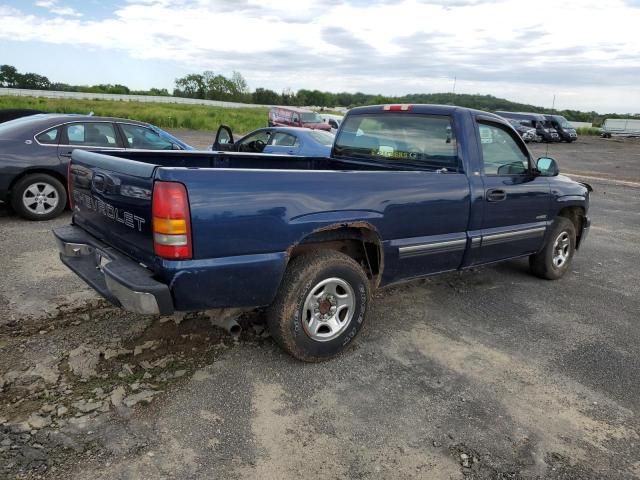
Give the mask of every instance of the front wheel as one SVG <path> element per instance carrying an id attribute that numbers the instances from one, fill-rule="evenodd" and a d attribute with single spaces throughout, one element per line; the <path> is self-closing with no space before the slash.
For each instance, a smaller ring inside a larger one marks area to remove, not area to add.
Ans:
<path id="1" fill-rule="evenodd" d="M 557 217 L 551 228 L 547 242 L 541 251 L 529 257 L 530 268 L 533 274 L 541 278 L 552 280 L 561 278 L 569 268 L 575 251 L 576 239 L 576 233 L 574 225 L 571 221 L 563 217 Z"/>
<path id="2" fill-rule="evenodd" d="M 335 251 L 323 250 L 296 257 L 290 262 L 275 300 L 268 310 L 267 317 L 270 332 L 279 345 L 292 356 L 302 361 L 315 362 L 329 359 L 341 353 L 356 336 L 362 327 L 366 316 L 370 297 L 370 288 L 369 281 L 362 267 L 350 257 Z"/>

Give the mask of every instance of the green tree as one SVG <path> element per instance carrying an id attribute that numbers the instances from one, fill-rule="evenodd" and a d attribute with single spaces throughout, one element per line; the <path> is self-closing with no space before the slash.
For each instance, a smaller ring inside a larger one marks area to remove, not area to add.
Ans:
<path id="1" fill-rule="evenodd" d="M 174 95 L 187 97 L 204 99 L 206 92 L 206 83 L 202 74 L 190 74 L 175 80 L 176 89 L 174 91 Z"/>
<path id="2" fill-rule="evenodd" d="M 234 71 L 230 80 L 232 85 L 232 96 L 234 101 L 246 101 L 251 99 L 247 97 L 250 93 L 247 82 L 242 75 L 238 71 Z"/>
<path id="3" fill-rule="evenodd" d="M 16 68 L 12 66 L 4 64 L 0 66 L 0 86 L 7 87 L 16 87 L 18 80 L 20 74 L 18 73 Z"/>
<path id="4" fill-rule="evenodd" d="M 275 92 L 271 90 L 262 88 L 257 88 L 252 96 L 253 100 L 253 103 L 257 104 L 268 105 L 275 105 L 279 104 L 280 96 Z"/>
<path id="5" fill-rule="evenodd" d="M 22 75 L 18 74 L 18 79 L 17 84 L 18 88 L 31 89 L 41 89 L 39 90 L 49 89 L 51 84 L 47 77 L 38 74 L 32 73 L 26 73 Z"/>

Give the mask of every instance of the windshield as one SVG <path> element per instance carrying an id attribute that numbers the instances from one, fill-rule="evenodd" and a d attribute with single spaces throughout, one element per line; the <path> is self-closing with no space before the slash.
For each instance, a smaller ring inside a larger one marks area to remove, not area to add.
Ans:
<path id="1" fill-rule="evenodd" d="M 176 144 L 186 150 L 190 150 L 194 148 L 192 147 L 181 140 L 177 138 L 165 131 L 155 126 L 150 127 L 161 137 L 168 141 Z"/>
<path id="2" fill-rule="evenodd" d="M 308 133 L 312 138 L 322 145 L 327 146 L 332 146 L 335 138 L 334 134 L 324 131 L 314 130 Z"/>
<path id="3" fill-rule="evenodd" d="M 446 168 L 458 172 L 457 143 L 449 116 L 398 113 L 371 113 L 373 114 L 352 115 L 347 117 L 336 140 L 334 149 L 335 155 L 375 160 L 387 164 L 410 165 L 425 168 Z"/>
<path id="4" fill-rule="evenodd" d="M 573 127 L 571 125 L 564 117 L 560 116 L 555 116 L 554 118 L 563 129 L 572 129 Z"/>
<path id="5" fill-rule="evenodd" d="M 301 119 L 302 123 L 322 123 L 322 119 L 321 118 L 317 113 L 313 112 L 303 112 L 299 115 L 301 115 Z"/>

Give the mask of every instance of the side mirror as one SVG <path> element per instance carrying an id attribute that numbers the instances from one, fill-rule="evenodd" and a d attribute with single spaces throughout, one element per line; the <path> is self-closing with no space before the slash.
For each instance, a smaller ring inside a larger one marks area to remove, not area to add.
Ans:
<path id="1" fill-rule="evenodd" d="M 559 174 L 559 170 L 557 162 L 553 159 L 548 157 L 542 157 L 537 159 L 536 166 L 537 170 L 539 171 L 541 176 L 549 176 L 547 177 L 556 176 Z"/>
<path id="2" fill-rule="evenodd" d="M 182 148 L 177 144 L 172 144 L 172 150 L 182 150 Z"/>

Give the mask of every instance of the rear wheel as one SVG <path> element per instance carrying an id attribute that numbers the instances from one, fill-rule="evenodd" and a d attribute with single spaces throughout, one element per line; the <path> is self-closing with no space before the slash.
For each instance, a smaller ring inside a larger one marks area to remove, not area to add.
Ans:
<path id="1" fill-rule="evenodd" d="M 576 233 L 574 225 L 571 221 L 563 217 L 557 217 L 552 227 L 546 244 L 540 252 L 529 257 L 531 271 L 537 276 L 541 278 L 553 280 L 561 278 L 569 268 L 575 251 L 576 239 Z"/>
<path id="2" fill-rule="evenodd" d="M 12 206 L 15 212 L 22 217 L 29 220 L 49 220 L 56 217 L 61 214 L 66 205 L 66 190 L 60 181 L 53 177 L 47 174 L 32 174 L 26 176 L 18 181 L 13 187 L 11 200 Z"/>
<path id="3" fill-rule="evenodd" d="M 362 267 L 350 257 L 341 253 L 329 250 L 323 250 L 295 257 L 290 263 L 286 271 L 278 294 L 267 315 L 268 323 L 272 335 L 282 348 L 297 359 L 309 362 L 316 362 L 332 358 L 342 352 L 355 337 L 362 327 L 366 316 L 370 295 L 369 281 Z"/>

